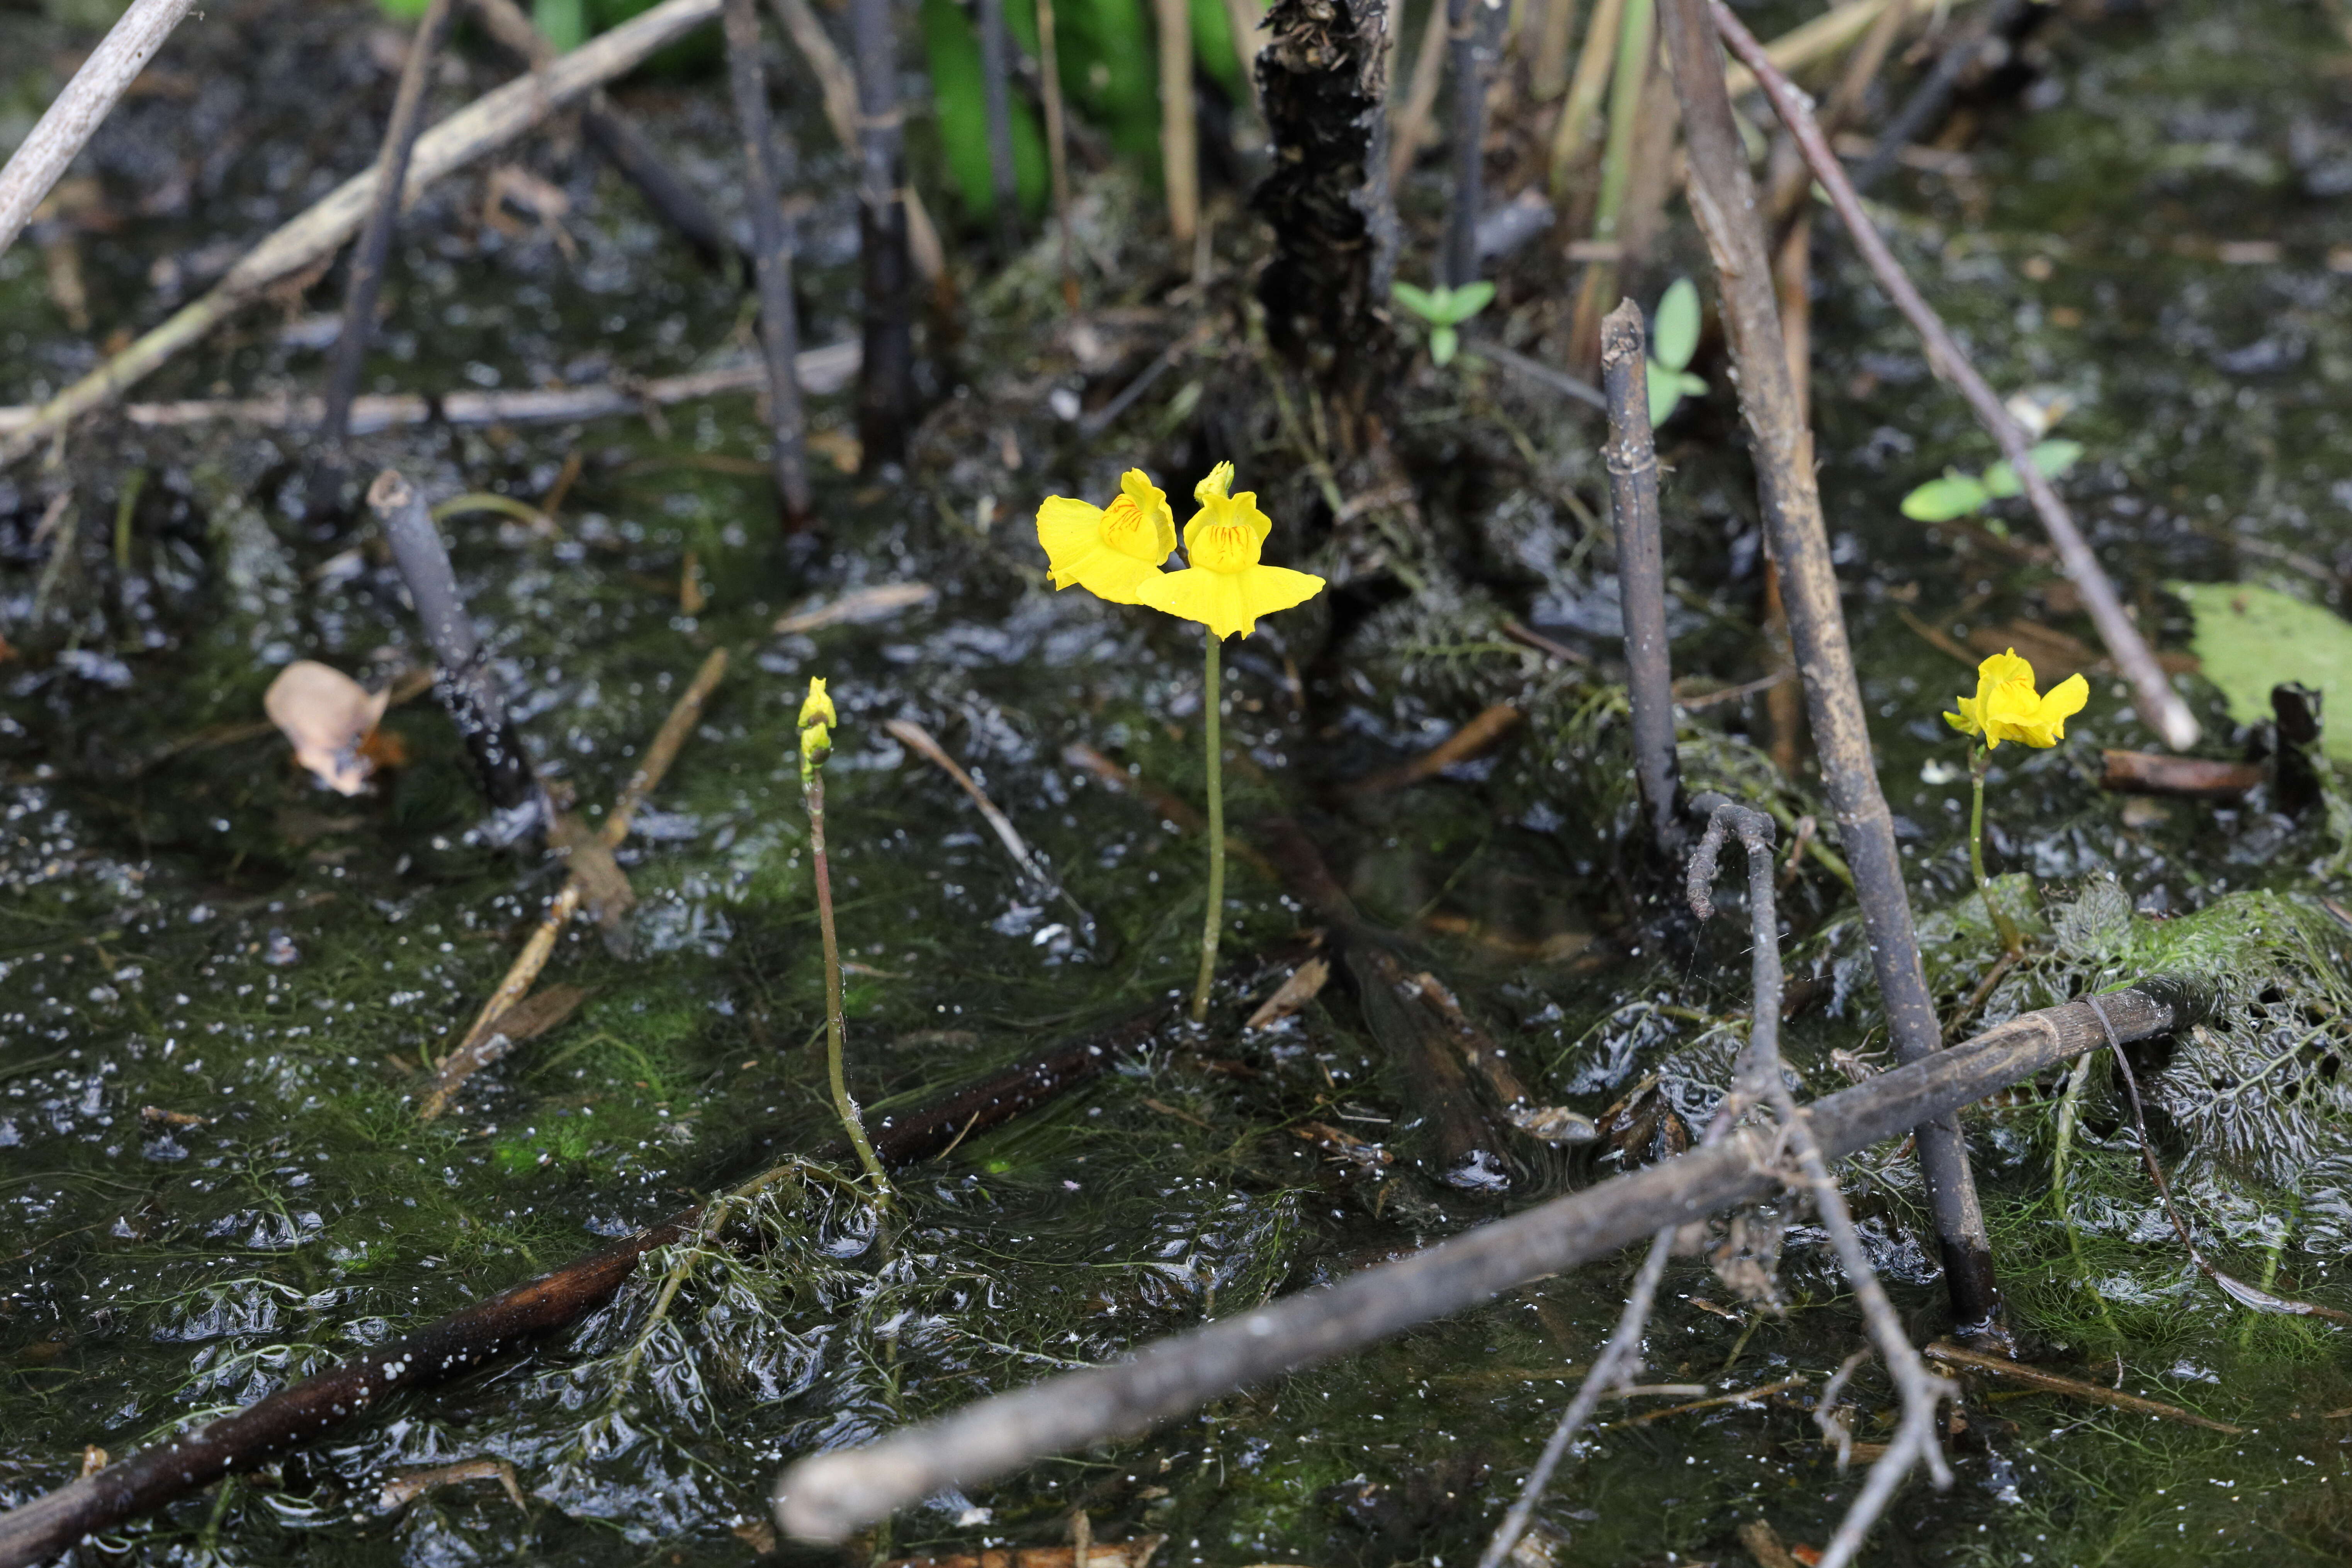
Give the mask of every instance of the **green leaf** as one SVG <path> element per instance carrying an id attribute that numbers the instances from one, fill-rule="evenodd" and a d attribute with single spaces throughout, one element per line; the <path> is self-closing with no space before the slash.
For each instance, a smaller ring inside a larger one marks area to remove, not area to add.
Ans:
<path id="1" fill-rule="evenodd" d="M 1680 390 L 1685 395 L 1703 395 L 1708 392 L 1709 386 L 1706 380 L 1693 374 L 1685 372 L 1677 373 Z"/>
<path id="2" fill-rule="evenodd" d="M 1948 468 L 1942 477 L 1921 485 L 1906 495 L 1899 505 L 1904 515 L 1915 521 L 1929 522 L 1946 521 L 1980 510 L 1990 498 L 1984 484 L 1974 477 Z"/>
<path id="3" fill-rule="evenodd" d="M 1456 324 L 1473 318 L 1492 300 L 1496 288 L 1491 281 L 1478 280 L 1457 288 L 1441 290 L 1437 305 L 1445 324 Z"/>
<path id="4" fill-rule="evenodd" d="M 534 26 L 559 53 L 576 49 L 586 39 L 588 28 L 584 0 L 533 0 L 531 14 Z"/>
<path id="5" fill-rule="evenodd" d="M 1402 280 L 1392 282 L 1392 294 L 1397 300 L 1424 321 L 1437 322 L 1444 319 L 1439 300 L 1429 291 Z"/>
<path id="6" fill-rule="evenodd" d="M 1447 365 L 1454 357 L 1459 348 L 1458 334 L 1453 326 L 1441 323 L 1433 330 L 1430 342 L 1432 357 L 1435 364 L 1441 367 Z"/>
<path id="7" fill-rule="evenodd" d="M 1701 322 L 1701 306 L 1696 288 L 1687 278 L 1677 279 L 1667 288 L 1657 307 L 1653 331 L 1653 355 L 1657 363 L 1673 371 L 1682 371 L 1696 353 Z"/>
<path id="8" fill-rule="evenodd" d="M 2032 448 L 2028 455 L 2032 467 L 2045 478 L 2053 479 L 2062 476 L 2078 460 L 2084 449 L 2081 443 L 2061 438 L 2043 442 Z M 2022 488 L 2010 464 L 2004 460 L 1995 464 L 1984 476 L 1984 485 L 1989 494 L 1995 499 L 2011 499 L 2022 493 Z"/>
<path id="9" fill-rule="evenodd" d="M 2274 590 L 2249 584 L 2172 583 L 2167 586 L 2187 603 L 2195 619 L 2191 646 L 2205 677 L 2224 695 L 2231 718 L 2242 724 L 2271 719 L 2270 690 L 2278 683 L 2295 680 L 2320 690 L 2338 713 L 2352 706 L 2352 625 L 2326 609 Z M 2322 750 L 2331 758 L 2352 762 L 2352 725 L 2338 724 L 2323 729 Z"/>
<path id="10" fill-rule="evenodd" d="M 1678 374 L 1653 361 L 1647 366 L 1647 391 L 1650 422 L 1654 429 L 1669 418 L 1678 406 L 1684 394 Z"/>

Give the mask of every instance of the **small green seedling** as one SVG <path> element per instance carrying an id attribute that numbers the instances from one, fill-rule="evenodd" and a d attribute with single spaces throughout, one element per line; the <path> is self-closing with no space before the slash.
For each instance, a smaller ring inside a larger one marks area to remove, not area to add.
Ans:
<path id="1" fill-rule="evenodd" d="M 1910 491 L 1899 505 L 1906 518 L 1926 522 L 1941 522 L 1981 512 L 1992 500 L 2011 499 L 2022 493 L 2022 487 L 2012 467 L 2006 460 L 1994 464 L 1981 478 L 1952 468 Z M 2058 438 L 2037 444 L 2029 454 L 2029 461 L 2042 477 L 2054 479 L 2065 473 L 2079 458 L 2084 449 L 2080 443 Z"/>
<path id="2" fill-rule="evenodd" d="M 1650 417 L 1654 428 L 1670 416 L 1685 395 L 1704 395 L 1708 389 L 1707 382 L 1685 370 L 1696 352 L 1702 321 L 1698 292 L 1689 279 L 1678 279 L 1667 288 L 1657 307 L 1651 334 L 1652 351 L 1646 371 Z"/>
<path id="3" fill-rule="evenodd" d="M 1442 368 L 1454 359 L 1461 347 L 1457 327 L 1478 313 L 1493 300 L 1496 290 L 1493 282 L 1479 280 L 1455 288 L 1438 286 L 1426 290 L 1400 280 L 1392 285 L 1395 299 L 1430 325 L 1430 353 L 1433 363 Z"/>

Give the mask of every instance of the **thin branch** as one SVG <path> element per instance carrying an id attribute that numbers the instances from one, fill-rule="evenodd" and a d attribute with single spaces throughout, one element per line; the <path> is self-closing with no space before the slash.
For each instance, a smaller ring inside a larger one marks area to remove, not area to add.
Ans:
<path id="1" fill-rule="evenodd" d="M 1487 102 L 1498 59 L 1502 31 L 1510 11 L 1502 0 L 1447 0 L 1454 93 L 1452 131 L 1454 171 L 1444 247 L 1443 280 L 1448 287 L 1460 288 L 1475 280 L 1480 270 L 1475 230 L 1484 209 L 1484 167 Z"/>
<path id="2" fill-rule="evenodd" d="M 425 95 L 433 68 L 455 13 L 453 0 L 430 0 L 409 46 L 379 153 L 373 200 L 349 263 L 341 329 L 328 369 L 320 435 L 331 452 L 341 447 L 373 328 L 377 303 L 400 209 L 400 196 L 422 123 Z"/>
<path id="3" fill-rule="evenodd" d="M 1649 413 L 1645 342 L 1642 313 L 1631 300 L 1624 300 L 1602 321 L 1601 367 L 1609 400 L 1610 437 L 1605 449 L 1619 562 L 1634 768 L 1656 848 L 1670 855 L 1684 840 L 1682 791 L 1676 753 L 1671 662 L 1666 623 L 1657 459 Z"/>
<path id="4" fill-rule="evenodd" d="M 857 88 L 858 135 L 855 156 L 858 175 L 864 357 L 861 363 L 857 416 L 863 466 L 868 470 L 903 456 L 913 407 L 911 320 L 908 311 L 909 233 L 896 36 L 890 0 L 850 0 L 854 61 Z"/>
<path id="5" fill-rule="evenodd" d="M 1908 278 L 1862 205 L 1861 199 L 1813 119 L 1809 100 L 1771 63 L 1762 47 L 1720 0 L 1713 0 L 1714 23 L 1725 42 L 1751 68 L 1880 285 L 1921 338 L 1935 374 L 1953 384 L 2000 447 L 2040 518 L 2110 654 L 2133 688 L 2135 705 L 2143 720 L 2177 752 L 2195 745 L 2200 730 L 2137 629 L 2061 498 L 2029 458 L 2032 439 L 1985 381 L 1942 321 Z"/>
<path id="6" fill-rule="evenodd" d="M 1008 262 L 1019 249 L 1021 227 L 1018 174 L 1013 133 L 1010 95 L 1011 51 L 1002 0 L 979 0 L 977 10 L 982 71 L 984 110 L 992 183 L 1000 247 Z"/>
<path id="7" fill-rule="evenodd" d="M 278 229 L 244 255 L 216 286 L 42 405 L 0 445 L 0 466 L 18 459 L 81 416 L 110 403 L 233 315 L 268 285 L 322 259 L 356 232 L 373 201 L 378 174 L 372 166 Z M 404 202 L 448 174 L 520 137 L 599 85 L 633 68 L 656 50 L 718 16 L 722 0 L 666 0 L 659 5 L 562 57 L 548 69 L 508 83 L 431 128 L 419 138 L 413 154 Z"/>
<path id="8" fill-rule="evenodd" d="M 923 726 L 909 720 L 894 719 L 884 721 L 885 731 L 932 763 L 960 787 L 972 802 L 1022 875 L 1039 890 L 1061 900 L 1076 916 L 1086 940 L 1093 941 L 1095 922 L 1032 850 L 1010 819 Z"/>
<path id="9" fill-rule="evenodd" d="M 1758 200 L 1725 88 L 1721 55 L 1703 0 L 1664 0 L 1660 9 L 1690 154 L 1689 199 L 1714 263 L 1766 525 L 1777 561 L 1797 665 L 1803 678 L 1823 785 L 1839 821 L 1842 848 L 1853 872 L 1874 971 L 1898 1057 L 1907 1064 L 1938 1051 L 1943 1038 L 1925 975 L 1889 808 L 1879 784 L 1814 473 L 1811 434 L 1799 415 L 1781 332 Z M 1989 1244 L 1965 1144 L 1956 1120 L 1918 1128 L 1918 1150 L 1956 1318 L 1968 1333 L 1990 1326 L 1999 1309 Z"/>
<path id="10" fill-rule="evenodd" d="M 1131 1358 L 1049 1379 L 865 1445 L 803 1458 L 784 1472 L 775 1487 L 776 1517 L 789 1533 L 833 1541 L 951 1484 L 971 1489 L 1045 1455 L 1138 1434 L 1261 1380 L 1347 1353 L 1422 1322 L 1474 1307 L 1531 1279 L 1605 1256 L 1662 1229 L 1780 1189 L 1772 1140 L 1753 1127 L 1739 1127 L 1716 1143 L 1547 1202 L 1320 1289 L 1281 1299 L 1141 1348 Z M 1969 1042 L 1878 1075 L 1808 1107 L 1811 1127 L 1824 1161 L 1845 1157 L 2105 1044 L 2106 1036 L 2094 1009 L 2080 1002 L 2021 1016 Z M 2100 999 L 2118 1037 L 2137 1040 L 2188 1026 L 2207 1005 L 2204 991 L 2185 982 L 2155 977 Z"/>
<path id="11" fill-rule="evenodd" d="M 800 524 L 809 517 L 812 500 L 804 454 L 805 416 L 795 371 L 799 330 L 793 294 L 794 226 L 782 205 L 792 163 L 790 135 L 779 141 L 770 113 L 755 0 L 726 0 L 723 16 L 730 78 L 750 195 L 761 342 L 766 365 L 772 475 L 787 523 Z"/>
<path id="12" fill-rule="evenodd" d="M 6 252 L 39 205 L 126 90 L 190 10 L 192 0 L 135 0 L 83 64 L 0 171 L 0 254 Z"/>
<path id="13" fill-rule="evenodd" d="M 458 1044 L 440 1064 L 435 1080 L 419 1103 L 418 1118 L 431 1121 L 445 1113 L 471 1076 L 507 1055 L 510 1044 L 498 1026 L 530 993 L 552 953 L 558 938 L 586 900 L 585 879 L 573 872 L 550 904 L 540 924 Z M 709 656 L 676 702 L 600 826 L 597 837 L 607 855 L 625 842 L 635 816 L 668 771 L 728 666 L 727 651 L 717 648 Z"/>

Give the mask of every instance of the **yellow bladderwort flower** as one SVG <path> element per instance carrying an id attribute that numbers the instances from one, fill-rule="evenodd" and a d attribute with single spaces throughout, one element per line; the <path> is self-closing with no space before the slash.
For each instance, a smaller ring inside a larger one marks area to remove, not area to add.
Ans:
<path id="1" fill-rule="evenodd" d="M 1139 581 L 1136 602 L 1207 626 L 1213 638 L 1253 635 L 1258 617 L 1304 603 L 1325 587 L 1325 580 L 1312 574 L 1261 563 L 1261 552 L 1272 522 L 1256 506 L 1255 492 L 1229 493 L 1234 465 L 1223 461 L 1196 487 L 1195 497 L 1202 508 L 1183 530 L 1189 566 L 1174 573 L 1155 574 Z"/>
<path id="2" fill-rule="evenodd" d="M 1994 926 L 2011 958 L 2023 953 L 2023 939 L 2017 926 L 1995 901 L 1982 855 L 1984 785 L 1991 751 L 2006 739 L 2036 748 L 2053 747 L 2063 736 L 2065 720 L 2084 709 L 2089 696 L 2086 679 L 2078 672 L 2045 693 L 2037 693 L 2032 666 L 2011 648 L 1981 661 L 1975 696 L 1955 699 L 1958 710 L 1943 713 L 1948 725 L 1984 744 L 1970 747 L 1972 801 L 1970 826 L 1970 868 Z"/>
<path id="3" fill-rule="evenodd" d="M 830 751 L 830 727 L 839 722 L 837 712 L 826 691 L 824 678 L 812 678 L 797 720 L 803 781 L 804 784 Z"/>
<path id="4" fill-rule="evenodd" d="M 2074 674 L 2045 694 L 2036 694 L 2032 664 L 2011 650 L 1987 658 L 1979 666 L 1976 696 L 1955 699 L 1958 711 L 1944 713 L 1947 722 L 1965 734 L 1982 739 L 1990 750 L 2008 739 L 2038 748 L 2053 747 L 2063 735 L 2065 720 L 2082 710 L 2088 700 L 2088 686 L 2082 674 Z"/>
<path id="5" fill-rule="evenodd" d="M 1112 603 L 1139 604 L 1138 586 L 1154 577 L 1176 546 L 1176 531 L 1166 496 L 1139 468 L 1129 468 L 1121 479 L 1121 494 L 1105 509 L 1069 496 L 1050 496 L 1039 506 L 1035 519 L 1039 541 L 1048 556 L 1050 578 L 1057 590 L 1077 585 Z"/>

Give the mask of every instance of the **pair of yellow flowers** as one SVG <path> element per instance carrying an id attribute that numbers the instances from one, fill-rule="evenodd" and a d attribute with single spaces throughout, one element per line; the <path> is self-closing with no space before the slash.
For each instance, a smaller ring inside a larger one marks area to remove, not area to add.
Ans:
<path id="1" fill-rule="evenodd" d="M 1194 489 L 1201 509 L 1182 531 L 1189 565 L 1172 573 L 1160 569 L 1177 547 L 1176 529 L 1166 495 L 1139 468 L 1125 472 L 1120 495 L 1105 509 L 1072 497 L 1050 496 L 1038 508 L 1035 525 L 1056 589 L 1077 585 L 1109 602 L 1140 605 L 1204 625 L 1214 637 L 1252 635 L 1259 616 L 1302 604 L 1326 586 L 1324 578 L 1260 562 L 1272 521 L 1256 507 L 1255 492 L 1229 493 L 1234 465 L 1221 462 Z"/>

